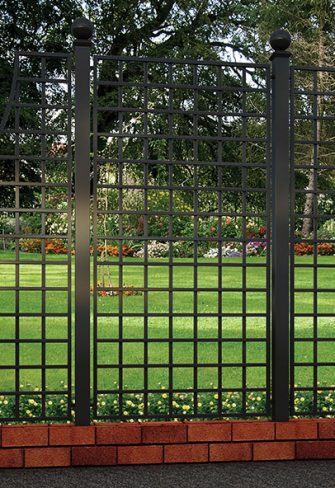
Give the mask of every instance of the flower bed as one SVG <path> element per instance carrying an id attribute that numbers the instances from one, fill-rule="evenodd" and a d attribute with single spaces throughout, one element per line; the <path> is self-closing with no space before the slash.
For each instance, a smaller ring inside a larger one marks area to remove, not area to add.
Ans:
<path id="1" fill-rule="evenodd" d="M 219 395 L 214 389 L 213 385 L 209 386 L 215 391 L 203 393 L 198 393 L 197 398 L 198 403 L 197 410 L 199 418 L 212 419 L 254 418 L 257 413 L 259 419 L 266 417 L 266 393 L 262 391 L 247 392 L 246 403 L 246 415 L 242 415 L 242 392 L 222 392 L 221 400 L 222 404 L 222 416 L 215 415 L 218 407 Z M 147 419 L 144 410 L 144 393 L 125 393 L 122 398 L 122 420 L 127 421 L 142 421 L 153 420 L 160 421 L 169 413 L 170 397 L 165 387 L 159 384 L 160 393 L 149 393 Z M 19 404 L 20 417 L 29 419 L 29 423 L 42 422 L 35 419 L 42 415 L 42 401 L 39 388 L 26 385 L 35 393 L 21 396 Z M 46 413 L 48 417 L 62 418 L 66 419 L 69 406 L 67 392 L 69 387 L 62 382 L 59 388 L 65 392 L 59 395 L 47 394 L 46 405 Z M 193 393 L 181 392 L 183 393 L 174 392 L 172 396 L 172 420 L 188 419 L 194 412 L 194 398 Z M 107 416 L 112 420 L 119 421 L 119 400 L 117 395 L 109 394 L 99 394 L 97 400 L 97 413 L 99 417 Z M 314 406 L 313 393 L 308 391 L 301 392 L 297 391 L 294 394 L 295 418 L 312 416 Z M 317 393 L 317 406 L 320 416 L 331 418 L 335 418 L 335 390 L 325 391 L 320 389 Z M 1 395 L 0 400 L 0 423 L 2 418 L 15 416 L 15 396 Z M 72 419 L 75 417 L 75 405 L 73 401 L 70 406 Z M 93 403 L 91 409 L 91 417 L 93 421 Z M 119 388 L 114 384 L 115 389 Z"/>

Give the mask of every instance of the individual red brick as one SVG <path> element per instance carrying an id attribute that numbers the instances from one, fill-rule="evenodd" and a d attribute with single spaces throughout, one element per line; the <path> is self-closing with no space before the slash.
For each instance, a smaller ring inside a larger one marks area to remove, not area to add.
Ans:
<path id="1" fill-rule="evenodd" d="M 209 458 L 208 451 L 208 444 L 177 444 L 173 445 L 168 445 L 164 446 L 164 463 L 195 463 L 208 462 Z"/>
<path id="2" fill-rule="evenodd" d="M 25 467 L 61 467 L 70 466 L 70 448 L 29 448 L 25 449 Z"/>
<path id="3" fill-rule="evenodd" d="M 115 465 L 117 461 L 116 457 L 117 449 L 114 445 L 114 447 L 74 447 L 72 450 L 72 466 L 86 466 L 93 465 L 97 466 L 110 465 Z"/>
<path id="4" fill-rule="evenodd" d="M 319 438 L 322 439 L 334 439 L 335 437 L 335 421 L 330 419 L 324 419 L 323 421 L 319 421 L 318 423 L 319 433 Z"/>
<path id="5" fill-rule="evenodd" d="M 274 440 L 274 423 L 269 421 L 255 421 L 238 421 L 232 422 L 232 441 L 249 441 L 256 440 L 254 441 L 269 440 Z"/>
<path id="6" fill-rule="evenodd" d="M 211 462 L 236 461 L 252 461 L 252 443 L 219 443 L 217 444 L 210 444 L 210 449 L 209 454 Z"/>
<path id="7" fill-rule="evenodd" d="M 286 440 L 309 439 L 317 439 L 317 423 L 313 421 L 295 421 L 294 420 L 287 422 L 277 422 L 275 427 L 276 435 L 276 439 L 281 440 Z"/>
<path id="8" fill-rule="evenodd" d="M 118 445 L 123 444 L 127 445 L 134 444 L 141 444 L 141 428 L 139 424 L 130 424 L 126 423 L 124 424 L 114 424 L 102 425 L 96 426 L 96 443 L 99 444 L 107 444 L 105 445 L 114 444 Z"/>
<path id="9" fill-rule="evenodd" d="M 44 446 L 48 445 L 48 425 L 26 425 L 22 426 L 17 425 L 13 426 L 2 426 L 2 447 L 21 447 Z"/>
<path id="10" fill-rule="evenodd" d="M 122 465 L 137 464 L 161 464 L 163 461 L 163 446 L 122 446 L 118 448 L 118 464 Z"/>
<path id="11" fill-rule="evenodd" d="M 182 423 L 176 423 L 169 422 L 165 423 L 158 423 L 142 424 L 142 431 L 143 443 L 161 444 L 162 443 L 180 443 L 187 442 L 187 426 Z"/>
<path id="12" fill-rule="evenodd" d="M 296 443 L 296 459 L 335 459 L 335 441 L 301 441 Z"/>
<path id="13" fill-rule="evenodd" d="M 188 441 L 192 442 L 225 441 L 231 441 L 231 423 L 223 421 L 221 422 L 203 422 L 190 422 L 188 425 Z"/>
<path id="14" fill-rule="evenodd" d="M 257 442 L 253 444 L 253 461 L 279 460 L 295 460 L 295 442 L 284 442 Z"/>
<path id="15" fill-rule="evenodd" d="M 0 468 L 19 468 L 23 467 L 23 449 L 0 449 Z"/>
<path id="16" fill-rule="evenodd" d="M 49 433 L 49 445 L 62 446 L 66 445 L 70 446 L 77 445 L 95 445 L 95 426 L 85 426 L 85 427 L 69 425 L 58 425 L 56 426 L 50 426 Z"/>

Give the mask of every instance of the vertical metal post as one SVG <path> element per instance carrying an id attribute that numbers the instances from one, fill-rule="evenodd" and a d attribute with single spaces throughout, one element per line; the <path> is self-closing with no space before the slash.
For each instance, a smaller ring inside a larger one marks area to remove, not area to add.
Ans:
<path id="1" fill-rule="evenodd" d="M 93 32 L 93 25 L 87 18 L 77 18 L 72 25 L 72 34 L 76 38 L 74 42 L 75 64 L 75 209 L 76 213 L 75 222 L 75 351 L 75 421 L 77 425 L 89 425 L 90 421 L 90 55 L 91 39 Z"/>
<path id="2" fill-rule="evenodd" d="M 291 40 L 289 32 L 282 30 L 278 30 L 271 35 L 270 43 L 275 52 L 271 55 L 272 67 L 272 206 L 272 416 L 274 421 L 287 421 L 289 417 L 289 196 L 289 180 L 289 89 L 290 65 L 289 61 L 290 53 L 286 50 L 290 45 Z"/>

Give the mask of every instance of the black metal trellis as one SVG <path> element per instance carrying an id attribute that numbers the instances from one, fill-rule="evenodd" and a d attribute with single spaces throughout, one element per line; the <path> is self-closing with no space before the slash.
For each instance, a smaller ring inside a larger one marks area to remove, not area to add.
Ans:
<path id="1" fill-rule="evenodd" d="M 1 191 L 8 191 L 10 204 L 0 210 L 8 218 L 12 217 L 14 222 L 13 228 L 2 234 L 3 242 L 13 246 L 14 255 L 0 261 L 10 269 L 10 275 L 5 279 L 12 284 L 0 283 L 4 311 L 0 315 L 2 327 L 1 341 L 2 353 L 10 351 L 12 360 L 8 363 L 1 362 L 2 378 L 8 378 L 1 392 L 16 403 L 14 416 L 2 415 L 1 421 L 31 421 L 36 401 L 41 406 L 35 412 L 34 419 L 64 421 L 71 417 L 71 357 L 72 353 L 71 310 L 71 252 L 62 260 L 54 261 L 48 254 L 48 245 L 62 238 L 70 252 L 72 244 L 72 198 L 71 110 L 72 106 L 71 87 L 72 56 L 65 54 L 19 52 L 15 54 L 13 84 L 10 98 L 2 123 L 2 147 L 6 152 L 0 156 L 4 170 L 0 185 Z M 25 239 L 38 239 L 41 254 L 39 260 L 33 260 L 23 252 Z M 29 214 L 38 221 L 38 232 L 22 228 L 22 214 Z M 54 190 L 62 192 L 66 207 L 48 205 L 48 197 Z M 68 395 L 61 412 L 55 415 L 48 412 L 53 401 L 63 395 Z M 53 111 L 63 111 L 65 115 L 62 126 L 55 130 L 50 127 Z M 52 231 L 52 219 L 61 215 L 67 223 L 61 233 Z M 34 268 L 41 284 L 31 287 L 29 277 L 24 272 L 28 265 Z M 32 128 L 25 119 L 31 111 L 39 114 L 40 128 Z M 63 178 L 56 183 L 50 177 L 50 165 L 59 165 Z M 58 268 L 64 277 L 64 286 L 53 286 L 52 275 Z M 30 163 L 37 167 L 38 180 L 30 181 L 26 174 Z M 34 191 L 38 194 L 37 202 L 28 206 L 24 198 L 27 191 Z M 56 310 L 50 307 L 50 294 L 60 297 Z M 30 304 L 30 296 L 37 295 L 39 303 L 36 309 Z M 34 359 L 26 360 L 26 347 L 34 350 Z M 31 377 L 37 370 L 40 374 L 36 386 L 36 374 L 33 382 Z M 52 351 L 57 354 L 57 362 L 50 360 Z M 60 332 L 56 339 L 52 332 L 57 327 Z M 35 98 L 32 102 L 27 93 L 34 93 Z M 54 72 L 54 62 L 58 67 L 57 76 Z M 30 410 L 22 408 L 29 401 Z M 33 334 L 28 334 L 28 328 L 34 329 Z M 59 380 L 53 377 L 56 370 Z"/>
<path id="2" fill-rule="evenodd" d="M 323 140 L 320 124 L 335 121 L 329 102 L 335 91 L 330 81 L 335 69 L 289 67 L 289 35 L 283 30 L 272 35 L 272 65 L 210 61 L 102 56 L 89 57 L 93 25 L 81 18 L 72 25 L 75 42 L 74 65 L 70 54 L 16 53 L 11 94 L 0 127 L 3 151 L 0 159 L 3 166 L 0 188 L 9 204 L 0 209 L 8 221 L 12 217 L 13 227 L 1 236 L 15 250 L 15 257 L 5 257 L 0 264 L 12 268 L 12 284 L 0 283 L 0 293 L 9 308 L 0 314 L 0 347 L 12 351 L 10 364 L 0 363 L 4 381 L 0 394 L 15 399 L 15 414 L 2 416 L 0 421 L 29 421 L 33 417 L 22 408 L 28 398 L 41 404 L 34 412 L 33 421 L 71 420 L 74 396 L 76 423 L 85 426 L 93 418 L 99 420 L 244 417 L 270 416 L 280 422 L 296 414 L 322 414 L 319 392 L 332 391 L 334 386 L 319 386 L 323 368 L 333 368 L 335 363 L 322 356 L 323 345 L 334 343 L 329 330 L 334 314 L 319 297 L 335 289 L 319 287 L 318 276 L 335 268 L 318 260 L 318 245 L 332 242 L 319 234 L 320 222 L 332 218 L 332 210 L 319 203 L 329 191 L 323 180 L 335 167 L 323 147 L 332 148 L 333 139 Z M 75 198 L 74 347 L 72 343 L 72 243 L 73 194 Z M 27 238 L 40 241 L 41 260 L 36 261 L 21 251 Z M 48 253 L 48 246 L 60 239 L 69 251 L 62 260 L 54 260 Z M 265 223 L 268 232 L 261 239 L 248 236 L 248 225 L 255 219 Z M 312 244 L 310 263 L 295 262 L 296 244 Z M 262 262 L 247 261 L 247 249 L 257 243 L 267 248 Z M 313 412 L 301 410 L 293 401 L 297 392 L 312 396 Z M 224 245 L 241 246 L 241 260 L 224 260 Z M 311 337 L 299 337 L 299 318 L 311 318 Z M 150 252 L 155 241 L 165 244 L 166 259 L 157 261 Z M 24 271 L 26 265 L 33 266 L 40 278 L 40 286 L 31 286 Z M 301 238 L 295 231 L 306 219 L 312 221 L 312 237 Z M 50 205 L 50 191 L 63 192 L 67 207 Z M 130 259 L 124 255 L 124 248 L 130 240 L 143 251 Z M 49 404 L 67 395 L 61 414 L 50 414 Z M 41 371 L 37 388 L 26 388 L 29 371 Z M 21 214 L 30 214 L 38 230 L 33 232 L 23 228 Z M 26 293 L 38 294 L 41 305 L 37 311 L 28 307 Z M 63 286 L 53 286 L 51 270 L 59 270 L 66 278 Z M 222 234 L 227 221 L 242 223 L 234 235 Z M 202 260 L 204 246 L 217 248 L 215 261 Z M 300 269 L 312 271 L 310 286 L 299 284 Z M 253 410 L 248 396 L 264 395 L 264 406 Z M 239 395 L 239 414 L 226 402 L 228 394 Z M 53 232 L 52 219 L 64 216 L 64 232 Z M 299 138 L 301 124 L 311 123 L 311 139 Z M 49 165 L 56 166 L 63 176 L 61 182 L 50 179 Z M 192 249 L 192 259 L 178 258 L 178 246 Z M 298 356 L 300 344 L 309 344 L 312 353 L 305 359 Z M 128 399 L 138 400 L 138 414 L 125 411 Z M 29 110 L 39 113 L 39 127 L 29 126 Z M 49 308 L 49 294 L 60 294 L 55 311 Z M 235 269 L 240 281 L 229 283 L 226 278 L 230 269 Z M 26 360 L 25 347 L 35 347 L 35 361 Z M 206 269 L 216 269 L 216 283 L 206 280 Z M 261 286 L 251 282 L 250 271 L 257 271 L 262 280 Z M 256 362 L 250 359 L 251 350 L 257 346 L 262 355 Z M 252 203 L 256 199 L 263 201 L 264 212 L 256 212 Z M 308 213 L 301 206 L 307 194 L 312 194 Z M 205 234 L 202 228 L 215 221 L 215 233 Z M 34 338 L 25 336 L 25 326 L 36 327 Z M 105 398 L 114 407 L 107 413 L 100 408 Z M 166 400 L 159 411 L 151 408 L 163 395 Z M 105 249 L 112 244 L 118 257 L 111 259 Z M 227 347 L 237 351 L 233 361 L 227 361 Z M 183 412 L 175 406 L 186 398 L 188 410 Z M 188 222 L 188 231 L 180 233 L 177 222 Z M 75 396 L 72 390 L 72 360 L 75 366 Z M 253 310 L 253 300 L 262 295 L 260 308 Z M 26 192 L 35 192 L 34 203 L 27 203 Z M 206 412 L 201 406 L 211 394 L 211 405 Z M 63 386 L 56 383 L 56 373 L 64 375 Z M 182 269 L 185 281 L 178 281 L 176 270 Z M 161 361 L 153 360 L 155 348 L 159 348 Z M 211 183 L 204 184 L 204 173 L 211 173 Z M 238 324 L 238 333 L 231 334 L 230 324 Z M 60 123 L 54 124 L 54 117 L 63 112 Z M 235 202 L 235 210 L 227 209 L 227 202 Z M 75 167 L 72 161 L 72 139 L 75 151 Z M 108 294 L 114 298 L 103 301 L 101 294 Z M 36 169 L 33 179 L 29 171 L 30 165 Z M 260 174 L 255 185 L 251 174 Z M 134 294 L 130 310 L 128 294 Z M 138 282 L 128 282 L 133 273 Z M 216 332 L 203 334 L 206 327 Z M 178 352 L 183 345 L 184 357 Z M 137 198 L 135 207 L 130 197 Z"/>
<path id="3" fill-rule="evenodd" d="M 333 124 L 335 119 L 332 107 L 335 84 L 335 70 L 330 68 L 291 66 L 291 186 L 290 277 L 291 281 L 290 298 L 291 346 L 290 365 L 290 414 L 322 416 L 324 407 L 330 413 L 329 407 L 322 402 L 327 394 L 334 391 L 334 382 L 328 385 L 322 380 L 324 371 L 328 370 L 333 376 L 335 363 L 329 352 L 325 352 L 324 348 L 333 345 L 332 328 L 335 315 L 332 303 L 334 265 L 323 262 L 318 249 L 320 245 L 333 245 L 334 241 L 332 237 L 320 233 L 321 224 L 328 219 L 333 219 L 332 209 L 322 209 L 322 198 L 333 194 L 333 190 L 326 185 L 325 176 L 334 174 L 333 154 L 331 153 L 334 143 L 331 132 L 324 136 L 322 124 Z M 295 245 L 311 245 L 310 261 L 303 263 L 296 262 L 295 254 Z M 295 228 L 297 223 L 302 223 L 307 219 L 310 223 L 311 235 L 296 235 Z M 301 337 L 298 326 L 300 320 L 310 320 L 309 337 Z M 311 195 L 311 203 L 308 209 L 301 206 L 301 196 L 305 199 L 307 194 Z M 301 126 L 308 123 L 310 138 L 301 137 Z M 326 273 L 329 286 L 321 287 L 318 279 Z M 309 396 L 312 403 L 312 412 L 300 401 Z M 302 283 L 300 273 L 310 269 L 310 277 Z M 310 352 L 303 356 L 299 352 L 301 346 L 310 347 Z M 303 176 L 306 180 L 304 187 L 299 181 Z M 299 398 L 296 404 L 293 398 Z"/>
<path id="4" fill-rule="evenodd" d="M 263 217 L 269 225 L 269 133 L 269 67 L 265 65 L 164 60 L 167 74 L 166 82 L 149 80 L 152 69 L 158 61 L 154 59 L 121 58 L 96 56 L 94 67 L 94 135 L 95 173 L 94 189 L 95 197 L 100 189 L 114 193 L 118 208 L 99 210 L 96 199 L 94 204 L 95 292 L 94 321 L 94 395 L 95 399 L 94 418 L 111 418 L 99 414 L 99 397 L 103 394 L 111 395 L 120 406 L 114 418 L 123 418 L 123 397 L 130 393 L 143 395 L 143 413 L 146 418 L 154 418 L 155 414 L 148 413 L 149 400 L 163 391 L 152 378 L 153 372 L 167 370 L 166 393 L 169 397 L 169 405 L 161 418 L 185 417 L 175 409 L 176 394 L 192 396 L 193 411 L 190 417 L 223 416 L 222 393 L 233 391 L 241 393 L 243 415 L 255 416 L 270 413 L 269 385 L 270 377 L 269 361 L 253 363 L 247 360 L 247 349 L 250 344 L 263 344 L 265 349 L 264 358 L 268 358 L 270 341 L 269 330 L 269 244 L 266 260 L 259 268 L 267 268 L 264 288 L 247 287 L 246 270 L 258 266 L 246 262 L 246 246 L 253 239 L 248 239 L 246 232 L 247 219 L 254 217 Z M 222 205 L 222 172 L 226 169 L 242 171 L 240 185 L 229 189 L 242 195 L 242 207 L 233 217 L 241 217 L 243 221 L 242 235 L 235 237 L 203 237 L 199 236 L 199 222 L 201 218 L 216 217 L 221 231 L 223 219 L 233 216 L 231 212 L 226 212 Z M 153 232 L 151 217 L 167 218 L 168 224 L 163 240 L 169 244 L 168 260 L 159 266 L 168 270 L 168 282 L 164 288 L 149 284 L 148 270 L 157 264 L 149 255 L 148 249 L 151 242 L 159 238 Z M 199 242 L 209 242 L 218 247 L 218 283 L 212 290 L 198 284 L 198 273 L 208 265 L 197 258 Z M 173 243 L 187 241 L 193 243 L 193 286 L 180 288 L 173 285 L 173 266 L 190 267 L 190 263 L 175 260 Z M 143 310 L 139 313 L 125 311 L 123 293 L 129 289 L 124 284 L 123 275 L 130 266 L 139 270 L 143 278 L 143 286 L 132 289 L 143 294 Z M 219 207 L 211 212 L 204 211 L 197 196 L 203 189 L 198 180 L 199 173 L 203 167 L 215 168 L 217 175 L 216 183 L 210 190 L 218 196 Z M 264 144 L 264 161 L 252 161 L 252 167 L 262 168 L 266 174 L 263 188 L 249 188 L 247 182 L 247 172 L 251 165 L 247 158 L 247 143 Z M 234 241 L 243 245 L 242 262 L 236 265 L 222 261 L 222 244 Z M 105 240 L 118 242 L 119 258 L 117 262 L 97 259 L 97 243 Z M 144 258 L 130 262 L 122 258 L 122 245 L 129 240 L 144 242 Z M 257 215 L 247 210 L 247 198 L 256 192 L 266 194 L 267 205 L 265 215 Z M 267 392 L 267 406 L 264 412 L 252 412 L 247 406 L 247 395 L 253 392 Z M 99 291 L 118 292 L 119 306 L 113 310 L 99 312 Z M 262 313 L 251 313 L 246 306 L 248 292 L 265 292 L 266 302 Z M 173 134 L 173 119 L 183 113 L 189 115 L 193 132 L 188 136 Z M 229 265 L 241 268 L 241 285 L 237 287 L 223 287 L 222 276 Z M 98 232 L 97 222 L 100 215 L 116 217 L 119 225 L 115 234 L 104 235 Z M 210 339 L 198 335 L 198 322 L 206 317 L 217 321 L 217 338 Z M 168 338 L 149 337 L 151 320 L 160 317 L 169 321 Z M 117 286 L 98 286 L 98 267 L 109 266 L 119 278 Z M 240 137 L 222 135 L 224 117 L 240 117 L 242 122 Z M 220 116 L 216 135 L 204 136 L 199 133 L 200 118 L 205 114 L 207 118 Z M 143 321 L 143 337 L 124 337 L 124 322 L 132 317 Z M 99 323 L 104 318 L 118 320 L 119 336 L 99 337 Z M 151 344 L 168 345 L 168 357 L 159 364 L 150 363 L 148 349 Z M 197 407 L 204 393 L 217 393 L 217 402 L 212 414 L 200 414 Z M 193 168 L 192 180 L 186 187 L 174 183 L 173 172 L 176 166 Z M 123 202 L 126 192 L 143 191 L 143 208 L 136 210 L 125 208 Z M 127 137 L 143 141 L 143 146 L 137 158 L 130 158 L 124 155 L 123 142 Z M 263 338 L 248 336 L 247 320 L 251 317 L 259 317 L 265 320 Z M 241 344 L 241 362 L 227 363 L 221 350 L 229 343 Z M 179 89 L 192 91 L 192 108 L 182 110 L 176 108 L 174 95 Z M 168 209 L 150 207 L 150 194 L 155 194 L 158 187 L 169 193 Z M 240 339 L 227 338 L 222 335 L 231 317 L 240 318 L 242 334 Z M 175 337 L 174 323 L 181 319 L 194 321 L 192 337 Z M 98 349 L 105 344 L 116 344 L 118 350 L 110 364 L 98 362 Z M 199 110 L 199 97 L 213 91 L 217 92 L 218 110 Z M 215 294 L 219 305 L 217 310 L 201 311 L 198 297 L 205 292 Z M 112 184 L 98 181 L 98 167 L 115 164 L 116 181 Z M 132 368 L 143 369 L 143 385 L 139 388 L 127 387 L 125 377 Z M 166 133 L 155 134 L 150 131 L 148 116 L 167 116 Z M 125 220 L 133 215 L 144 218 L 143 232 L 139 235 L 129 235 Z M 135 344 L 143 353 L 143 361 L 126 363 L 122 356 L 128 344 Z M 183 212 L 177 209 L 175 202 L 179 191 L 192 192 L 192 209 Z M 238 93 L 241 97 L 241 108 L 233 113 L 223 107 L 225 93 Z M 261 137 L 247 137 L 248 119 L 263 117 L 263 133 Z M 228 293 L 240 293 L 242 306 L 234 314 L 223 310 Z M 114 103 L 107 106 L 99 103 L 99 86 L 109 86 L 117 92 Z M 261 111 L 247 112 L 246 99 L 248 93 L 262 94 L 264 98 Z M 201 344 L 219 344 L 215 362 L 198 358 Z M 186 237 L 174 233 L 175 218 L 189 218 L 194 227 Z M 193 350 L 192 358 L 179 363 L 174 357 L 174 348 L 181 343 L 190 345 Z M 175 157 L 175 145 L 181 142 L 192 141 L 192 156 L 184 161 Z M 124 118 L 130 115 L 140 114 L 144 124 L 139 131 L 126 132 Z M 111 132 L 99 130 L 98 113 L 114 113 L 115 121 Z M 175 302 L 179 294 L 186 292 L 192 294 L 190 312 L 176 311 Z M 155 311 L 150 311 L 150 298 L 153 293 L 168 293 L 168 304 Z M 223 143 L 236 140 L 241 146 L 240 160 L 229 160 Z M 153 141 L 158 139 L 166 142 L 166 158 L 153 158 L 149 150 Z M 251 88 L 247 84 L 248 71 L 258 69 L 265 78 L 263 86 Z M 147 92 L 156 88 L 167 93 L 166 108 L 158 107 Z M 216 73 L 215 85 L 199 87 L 199 73 L 201 69 Z M 126 178 L 124 168 L 137 166 L 141 168 L 142 184 L 135 184 Z M 152 172 L 150 167 L 166 168 L 166 183 L 159 187 L 149 176 Z M 215 156 L 209 161 L 199 155 L 199 146 L 209 140 L 215 145 Z M 199 370 L 215 369 L 217 386 L 211 386 L 200 380 Z M 226 387 L 227 378 L 232 367 L 241 372 L 240 388 Z M 193 377 L 186 388 L 179 385 L 175 375 L 177 370 L 192 371 Z M 100 377 L 114 369 L 116 381 L 114 387 L 99 388 Z M 241 81 L 240 86 L 225 86 L 222 79 L 224 70 L 232 74 L 237 72 Z M 137 106 L 133 108 L 125 93 L 132 88 L 145 93 Z M 264 377 L 262 386 L 253 384 L 247 376 L 248 368 L 257 368 Z M 104 61 L 115 64 L 114 81 L 101 79 Z M 105 156 L 106 150 L 99 152 L 99 137 L 114 138 L 108 149 L 116 156 Z M 190 73 L 189 79 L 181 85 L 173 81 L 173 73 L 178 68 Z M 124 75 L 133 63 L 140 75 L 131 81 L 124 81 Z M 139 414 L 131 417 L 141 418 Z"/>

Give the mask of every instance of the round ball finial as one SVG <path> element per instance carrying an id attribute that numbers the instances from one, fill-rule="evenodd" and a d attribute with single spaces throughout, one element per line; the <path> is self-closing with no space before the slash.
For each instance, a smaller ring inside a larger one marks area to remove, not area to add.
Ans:
<path id="1" fill-rule="evenodd" d="M 289 47 L 291 43 L 291 37 L 290 33 L 286 30 L 282 29 L 279 29 L 271 34 L 269 43 L 274 50 L 284 51 L 289 48 Z"/>
<path id="2" fill-rule="evenodd" d="M 76 19 L 75 19 L 73 23 L 72 22 L 71 30 L 72 34 L 76 39 L 81 40 L 88 40 L 92 37 L 94 29 L 94 26 L 92 22 L 88 19 L 84 17 L 80 17 Z"/>

